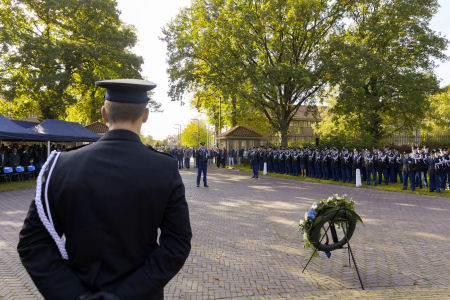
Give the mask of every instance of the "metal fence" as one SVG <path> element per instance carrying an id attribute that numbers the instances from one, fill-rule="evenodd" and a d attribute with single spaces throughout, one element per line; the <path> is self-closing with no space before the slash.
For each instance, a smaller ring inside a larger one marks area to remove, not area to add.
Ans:
<path id="1" fill-rule="evenodd" d="M 288 141 L 288 145 L 291 147 L 314 145 L 318 142 L 318 136 L 298 136 L 292 135 L 294 136 L 289 136 Z M 268 137 L 267 138 L 267 143 L 270 145 L 280 146 L 280 137 L 276 136 L 270 136 Z"/>
<path id="2" fill-rule="evenodd" d="M 382 145 L 399 146 L 429 145 L 434 147 L 441 146 L 446 146 L 450 145 L 450 132 L 449 134 L 431 135 L 406 135 L 402 134 L 387 136 L 379 141 L 376 145 L 380 146 Z M 321 139 L 317 136 L 290 136 L 288 140 L 289 146 L 294 146 L 313 145 L 317 143 L 323 143 L 326 141 Z M 280 145 L 280 140 L 278 136 L 269 136 L 267 139 L 267 143 L 271 145 Z M 349 145 L 353 145 L 356 141 L 345 140 L 340 141 L 334 141 L 335 146 L 341 146 L 336 144 Z"/>
<path id="3" fill-rule="evenodd" d="M 432 145 L 440 145 L 442 146 L 450 144 L 450 134 L 443 134 L 441 135 L 394 135 L 386 137 L 382 140 L 383 144 L 401 146 L 425 145 L 427 144 Z"/>

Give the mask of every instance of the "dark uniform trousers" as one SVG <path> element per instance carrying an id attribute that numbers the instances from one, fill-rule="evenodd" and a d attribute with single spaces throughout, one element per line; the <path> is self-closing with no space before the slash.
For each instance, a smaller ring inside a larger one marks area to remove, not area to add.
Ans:
<path id="1" fill-rule="evenodd" d="M 206 187 L 207 185 L 207 172 L 208 160 L 207 151 L 205 150 L 199 150 L 197 153 L 198 170 L 197 175 L 197 181 L 196 179 L 197 186 L 199 186 L 201 178 L 202 173 L 203 175 L 203 182 Z"/>
<path id="2" fill-rule="evenodd" d="M 185 164 L 186 168 L 188 168 L 189 170 L 190 166 L 190 160 L 191 156 L 190 155 L 186 155 L 185 158 Z"/>
<path id="3" fill-rule="evenodd" d="M 51 214 L 57 233 L 66 237 L 66 249 L 70 260 L 62 259 L 57 247 L 38 217 L 35 202 L 32 202 L 20 234 L 18 250 L 22 263 L 45 299 L 74 299 L 89 292 L 105 291 L 116 295 L 121 299 L 163 299 L 163 288 L 182 267 L 190 251 L 191 229 L 183 182 L 179 174 L 176 160 L 146 147 L 141 143 L 138 135 L 128 130 L 114 130 L 108 132 L 96 143 L 76 150 L 61 154 L 50 179 L 48 194 Z M 158 243 L 158 227 L 161 231 Z"/>
<path id="4" fill-rule="evenodd" d="M 374 167 L 366 167 L 366 173 L 367 185 L 370 185 L 370 181 L 371 175 L 374 182 L 374 186 L 377 186 L 377 173 Z"/>
<path id="5" fill-rule="evenodd" d="M 275 170 L 274 169 L 273 162 L 271 158 L 270 157 L 267 163 L 268 166 L 267 167 L 268 170 L 267 171 L 271 173 Z"/>
<path id="6" fill-rule="evenodd" d="M 412 191 L 415 191 L 414 173 L 414 171 L 403 171 L 403 190 L 406 190 L 408 185 L 408 179 L 409 179 Z"/>

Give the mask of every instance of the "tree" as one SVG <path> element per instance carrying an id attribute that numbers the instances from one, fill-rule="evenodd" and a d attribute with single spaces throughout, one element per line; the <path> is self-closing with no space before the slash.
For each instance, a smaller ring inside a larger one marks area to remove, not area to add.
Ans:
<path id="1" fill-rule="evenodd" d="M 207 143 L 207 129 L 206 124 L 204 121 L 200 121 L 198 124 L 196 120 L 192 120 L 186 127 L 182 132 L 181 135 L 181 144 L 184 146 L 196 146 L 200 143 L 203 142 Z"/>
<path id="2" fill-rule="evenodd" d="M 430 107 L 423 122 L 423 126 L 420 128 L 423 128 L 422 132 L 428 134 L 444 134 L 450 132 L 450 86 L 447 86 L 438 93 L 430 97 L 429 101 L 430 103 Z"/>
<path id="3" fill-rule="evenodd" d="M 375 140 L 368 132 L 363 130 L 360 125 L 364 123 L 364 121 L 360 119 L 360 115 L 356 113 L 339 114 L 333 113 L 337 102 L 335 98 L 329 97 L 326 102 L 327 106 L 320 114 L 322 118 L 321 122 L 313 125 L 314 133 L 320 136 L 320 140 L 329 145 L 333 145 L 339 147 L 345 146 L 350 147 L 354 146 L 370 148 L 378 143 L 380 141 Z"/>
<path id="4" fill-rule="evenodd" d="M 183 10 L 163 31 L 168 48 L 169 73 L 171 86 L 169 94 L 173 100 L 181 100 L 184 93 L 191 90 L 197 98 L 199 92 L 216 91 L 225 99 L 238 102 L 243 101 L 251 104 L 253 108 L 263 113 L 272 128 L 280 133 L 282 146 L 287 146 L 288 131 L 289 125 L 300 105 L 314 103 L 314 98 L 324 87 L 327 81 L 328 57 L 332 52 L 329 48 L 329 40 L 340 33 L 344 25 L 344 15 L 354 5 L 354 1 L 346 0 L 327 1 L 323 0 L 300 1 L 296 0 L 287 0 L 277 1 L 261 0 L 251 1 L 195 0 L 190 7 Z"/>
<path id="5" fill-rule="evenodd" d="M 145 145 L 152 145 L 155 141 L 151 135 L 146 135 L 140 134 L 140 138 L 142 143 Z"/>
<path id="6" fill-rule="evenodd" d="M 338 136 L 364 144 L 375 145 L 386 135 L 410 131 L 419 126 L 429 110 L 429 96 L 437 91 L 438 83 L 433 73 L 434 63 L 432 58 L 445 59 L 443 52 L 447 45 L 447 40 L 434 32 L 428 26 L 433 14 L 437 11 L 438 5 L 436 0 L 412 1 L 391 1 L 371 0 L 359 2 L 351 15 L 353 23 L 345 32 L 344 38 L 330 40 L 333 51 L 331 57 L 330 86 L 334 87 L 335 97 L 331 102 L 317 131 L 325 138 L 332 138 Z"/>
<path id="7" fill-rule="evenodd" d="M 141 78 L 140 72 L 143 59 L 129 51 L 136 43 L 135 29 L 122 23 L 119 17 L 120 14 L 116 7 L 116 1 L 107 0 L 65 1 L 9 0 L 0 0 L 0 46 L 3 50 L 0 56 L 0 93 L 4 99 L 3 106 L 7 106 L 8 111 L 15 117 L 25 117 L 30 113 L 38 114 L 41 118 L 66 119 L 88 123 L 101 119 L 100 108 L 103 102 L 103 91 L 95 86 L 94 82 L 98 80 L 127 77 Z"/>

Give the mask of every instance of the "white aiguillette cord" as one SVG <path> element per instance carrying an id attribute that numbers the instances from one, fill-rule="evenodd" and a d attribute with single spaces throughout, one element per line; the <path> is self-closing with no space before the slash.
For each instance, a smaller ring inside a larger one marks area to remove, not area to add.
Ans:
<path id="1" fill-rule="evenodd" d="M 52 172 L 61 153 L 53 150 L 45 163 L 42 167 L 37 179 L 36 191 L 35 202 L 40 220 L 43 224 L 55 242 L 60 252 L 63 259 L 68 260 L 68 255 L 65 248 L 65 241 L 58 234 L 55 229 L 51 215 L 48 198 L 48 188 Z M 49 171 L 46 179 L 45 192 L 45 201 L 48 218 L 45 212 L 41 198 L 42 190 L 42 180 L 43 176 L 53 157 L 54 157 L 53 163 Z"/>

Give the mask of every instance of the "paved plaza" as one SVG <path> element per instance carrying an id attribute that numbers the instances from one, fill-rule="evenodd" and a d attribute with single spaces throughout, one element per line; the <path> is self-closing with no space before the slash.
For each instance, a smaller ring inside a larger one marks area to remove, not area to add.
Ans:
<path id="1" fill-rule="evenodd" d="M 268 177 L 257 180 L 250 178 L 250 174 L 235 170 L 213 168 L 209 173 L 209 188 L 195 186 L 195 169 L 181 171 L 185 183 L 193 233 L 191 254 L 181 272 L 166 286 L 165 293 L 167 299 L 405 299 L 450 299 L 450 205 L 450 198 L 433 197 L 315 183 Z M 356 200 L 356 209 L 364 221 L 364 225 L 358 224 L 351 243 L 366 291 L 362 291 L 354 268 L 348 266 L 348 259 L 346 250 L 335 250 L 329 260 L 322 254 L 314 259 L 305 273 L 300 272 L 312 250 L 302 248 L 301 238 L 297 224 L 300 218 L 313 202 L 327 197 L 334 193 L 346 194 Z M 18 233 L 34 193 L 32 189 L 0 193 L 0 299 L 37 299 L 41 298 L 19 261 L 15 248 L 18 240 Z"/>

